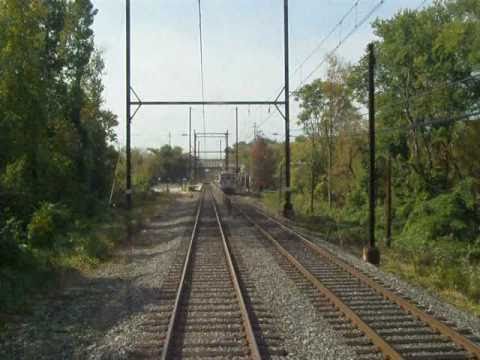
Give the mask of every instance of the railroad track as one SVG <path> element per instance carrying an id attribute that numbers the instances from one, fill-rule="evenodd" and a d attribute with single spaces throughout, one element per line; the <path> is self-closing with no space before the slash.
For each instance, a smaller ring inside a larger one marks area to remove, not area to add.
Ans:
<path id="1" fill-rule="evenodd" d="M 282 259 L 283 265 L 292 278 L 299 282 L 299 286 L 304 289 L 306 283 L 310 287 L 305 290 L 312 299 L 318 309 L 334 328 L 342 334 L 357 353 L 357 359 L 401 359 L 434 360 L 480 359 L 480 351 L 479 340 L 468 330 L 458 328 L 444 319 L 438 319 L 400 295 L 336 256 L 328 250 L 313 243 L 299 233 L 255 207 L 237 203 L 233 206 L 269 240 Z"/>
<path id="2" fill-rule="evenodd" d="M 261 359 L 261 356 L 250 317 L 229 247 L 220 215 L 213 196 L 208 189 L 204 189 L 196 215 L 195 223 L 177 291 L 173 308 L 168 323 L 168 329 L 163 343 L 161 359 L 181 359 L 185 358 L 206 359 Z"/>

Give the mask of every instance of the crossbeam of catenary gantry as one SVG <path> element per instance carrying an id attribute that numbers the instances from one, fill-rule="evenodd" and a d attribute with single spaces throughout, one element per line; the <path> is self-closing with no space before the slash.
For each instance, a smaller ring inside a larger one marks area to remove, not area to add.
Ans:
<path id="1" fill-rule="evenodd" d="M 285 105 L 285 101 L 134 101 L 129 103 L 132 105 L 142 105 L 140 106 L 149 105 L 184 105 L 182 106 L 188 105 L 192 106 L 197 105 L 258 105 Z"/>

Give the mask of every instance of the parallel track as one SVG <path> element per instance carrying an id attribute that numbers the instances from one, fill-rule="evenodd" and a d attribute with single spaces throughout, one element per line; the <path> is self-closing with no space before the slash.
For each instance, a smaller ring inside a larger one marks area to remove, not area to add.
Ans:
<path id="1" fill-rule="evenodd" d="M 261 359 L 260 353 L 235 268 L 224 231 L 222 221 L 213 197 L 208 190 L 203 190 L 201 202 L 197 211 L 195 223 L 180 282 L 162 351 L 161 359 L 177 359 L 190 358 L 201 359 L 224 358 L 247 359 Z"/>
<path id="2" fill-rule="evenodd" d="M 336 329 L 344 334 L 358 355 L 358 359 L 416 359 L 420 360 L 441 359 L 480 359 L 480 348 L 475 337 L 470 332 L 457 329 L 453 324 L 439 320 L 421 309 L 400 295 L 392 291 L 327 250 L 313 243 L 300 234 L 255 207 L 235 204 L 235 208 L 267 238 L 271 241 L 276 249 L 296 272 L 302 274 L 302 280 L 308 282 L 312 288 L 310 294 L 315 297 L 318 306 Z"/>

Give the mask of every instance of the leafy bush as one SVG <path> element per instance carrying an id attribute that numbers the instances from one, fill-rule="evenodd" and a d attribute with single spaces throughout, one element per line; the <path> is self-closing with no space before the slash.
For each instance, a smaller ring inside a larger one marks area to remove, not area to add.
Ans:
<path id="1" fill-rule="evenodd" d="M 22 243 L 25 237 L 21 222 L 15 218 L 9 218 L 5 223 L 0 229 L 0 262 L 2 265 L 13 266 L 17 264 L 22 252 Z"/>
<path id="2" fill-rule="evenodd" d="M 27 227 L 28 231 L 28 238 L 30 243 L 34 246 L 45 248 L 53 248 L 56 234 L 60 233 L 66 230 L 68 226 L 70 218 L 70 213 L 67 208 L 61 205 L 44 202 L 40 206 L 33 214 L 30 222 Z"/>
<path id="3" fill-rule="evenodd" d="M 100 259 L 104 259 L 108 257 L 114 245 L 111 240 L 106 236 L 102 234 L 96 234 L 91 236 L 87 237 L 85 244 L 85 249 L 87 254 L 91 257 Z"/>
<path id="4" fill-rule="evenodd" d="M 407 247 L 412 248 L 425 247 L 431 242 L 441 239 L 454 240 L 464 239 L 472 240 L 475 236 L 475 199 L 472 190 L 472 179 L 467 179 L 456 185 L 452 192 L 448 193 L 443 193 L 431 199 L 427 199 L 423 196 L 418 196 L 411 212 L 408 217 L 407 222 L 401 235 L 401 242 Z"/>

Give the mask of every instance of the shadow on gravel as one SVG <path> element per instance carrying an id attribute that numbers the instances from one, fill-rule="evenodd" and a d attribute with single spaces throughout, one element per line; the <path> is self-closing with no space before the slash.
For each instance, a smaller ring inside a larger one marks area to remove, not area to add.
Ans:
<path id="1" fill-rule="evenodd" d="M 122 265 L 113 264 L 98 269 L 90 276 L 86 276 L 78 271 L 72 271 L 68 274 L 69 286 L 48 295 L 39 295 L 37 299 L 33 299 L 32 313 L 19 317 L 5 328 L 0 330 L 0 359 L 105 359 L 105 357 L 92 356 L 107 340 L 112 348 L 128 345 L 129 334 L 133 333 L 138 323 L 138 315 L 145 313 L 161 301 L 161 277 L 156 275 L 160 272 L 166 275 L 168 268 L 165 261 L 167 252 L 175 253 L 177 247 L 168 245 L 166 240 L 187 235 L 192 220 L 169 224 L 180 218 L 177 214 L 192 216 L 194 210 L 192 206 L 183 207 L 182 211 L 176 211 L 168 214 L 168 219 L 163 218 L 162 223 L 168 223 L 154 228 L 163 230 L 176 227 L 178 232 L 167 232 L 163 238 L 158 234 L 156 242 L 147 245 L 157 245 L 165 243 L 165 249 L 148 251 L 151 246 L 142 246 L 143 234 L 138 234 L 121 248 L 121 257 L 125 259 Z"/>
<path id="2" fill-rule="evenodd" d="M 172 212 L 172 213 L 169 214 L 170 217 L 175 218 L 190 217 L 194 208 L 190 208 L 185 207 L 185 208 L 180 209 Z M 151 218 L 152 222 L 159 221 L 160 219 L 160 221 L 164 220 L 164 217 L 162 216 L 156 216 Z"/>
<path id="3" fill-rule="evenodd" d="M 158 300 L 161 290 L 155 287 L 149 288 L 132 285 L 134 278 L 128 280 L 119 278 L 101 278 L 91 279 L 75 274 L 79 279 L 79 283 L 49 298 L 38 300 L 33 313 L 22 321 L 10 325 L 14 330 L 7 333 L 0 334 L 0 359 L 87 359 L 86 349 L 92 344 L 103 339 L 105 334 L 129 318 L 144 312 L 148 306 L 158 304 Z"/>
<path id="4" fill-rule="evenodd" d="M 175 249 L 167 249 L 167 250 L 155 252 L 153 253 L 137 254 L 131 255 L 131 261 L 144 261 L 153 259 L 163 254 L 165 254 L 170 252 L 174 252 L 177 250 Z"/>
<path id="5" fill-rule="evenodd" d="M 190 226 L 193 222 L 189 219 L 187 220 L 178 221 L 163 225 L 153 223 L 148 225 L 144 229 L 148 231 L 148 230 L 152 230 L 157 231 L 162 230 L 167 231 L 172 229 L 175 230 L 180 226 Z"/>

